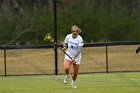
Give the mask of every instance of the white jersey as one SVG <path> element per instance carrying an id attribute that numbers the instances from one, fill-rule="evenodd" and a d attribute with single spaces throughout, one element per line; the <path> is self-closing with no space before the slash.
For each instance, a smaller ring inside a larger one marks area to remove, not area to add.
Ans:
<path id="1" fill-rule="evenodd" d="M 65 38 L 64 43 L 67 43 L 68 44 L 68 48 L 66 52 L 68 54 L 72 57 L 74 57 L 76 54 L 78 50 L 78 46 L 83 46 L 84 45 L 82 37 L 79 35 L 75 38 L 72 38 L 72 34 L 68 34 Z M 81 56 L 81 52 L 76 58 L 76 60 L 79 60 L 80 62 Z M 69 58 L 66 56 L 65 54 L 65 58 Z M 80 64 L 80 63 L 79 62 L 79 64 Z"/>

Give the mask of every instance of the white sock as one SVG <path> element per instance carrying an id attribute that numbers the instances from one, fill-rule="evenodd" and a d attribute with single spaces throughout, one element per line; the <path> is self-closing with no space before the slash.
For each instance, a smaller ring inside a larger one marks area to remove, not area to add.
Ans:
<path id="1" fill-rule="evenodd" d="M 75 83 L 75 81 L 73 80 L 71 81 Z"/>

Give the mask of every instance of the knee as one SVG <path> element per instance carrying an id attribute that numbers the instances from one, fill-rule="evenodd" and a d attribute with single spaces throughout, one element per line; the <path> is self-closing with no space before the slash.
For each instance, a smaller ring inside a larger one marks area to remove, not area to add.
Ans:
<path id="1" fill-rule="evenodd" d="M 73 72 L 73 76 L 78 76 L 78 72 Z"/>
<path id="2" fill-rule="evenodd" d="M 69 69 L 69 67 L 65 67 L 65 70 L 68 71 Z"/>

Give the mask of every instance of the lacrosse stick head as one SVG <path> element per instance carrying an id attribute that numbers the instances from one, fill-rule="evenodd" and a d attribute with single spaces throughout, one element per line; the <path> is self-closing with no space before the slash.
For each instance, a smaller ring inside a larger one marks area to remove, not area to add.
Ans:
<path id="1" fill-rule="evenodd" d="M 56 44 L 53 37 L 52 38 L 51 33 L 49 33 L 45 35 L 44 40 L 47 40 L 52 43 Z"/>

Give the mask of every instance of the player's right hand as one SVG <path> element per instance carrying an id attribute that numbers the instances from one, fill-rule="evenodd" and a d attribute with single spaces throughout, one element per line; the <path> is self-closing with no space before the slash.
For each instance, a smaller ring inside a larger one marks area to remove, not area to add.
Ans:
<path id="1" fill-rule="evenodd" d="M 61 51 L 66 52 L 67 48 L 66 49 L 65 47 L 61 49 L 63 50 Z"/>

